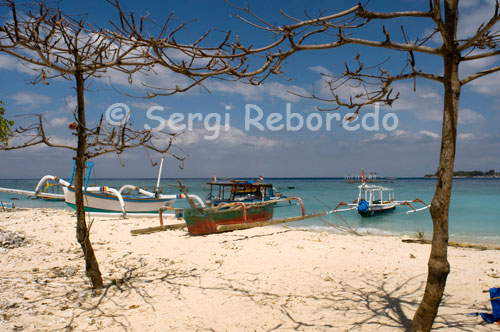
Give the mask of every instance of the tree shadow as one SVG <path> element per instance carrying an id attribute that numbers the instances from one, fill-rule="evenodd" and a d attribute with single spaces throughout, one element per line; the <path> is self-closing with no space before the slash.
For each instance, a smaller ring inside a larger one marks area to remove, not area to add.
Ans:
<path id="1" fill-rule="evenodd" d="M 43 278 L 25 281 L 27 287 L 35 282 L 39 296 L 23 302 L 32 306 L 41 306 L 50 301 L 53 309 L 59 309 L 61 313 L 71 313 L 71 317 L 62 314 L 56 317 L 66 319 L 65 323 L 56 325 L 50 330 L 71 331 L 76 328 L 83 331 L 110 327 L 124 331 L 131 331 L 135 328 L 129 318 L 139 313 L 134 310 L 141 306 L 142 311 L 157 312 L 157 296 L 166 297 L 192 310 L 193 300 L 209 300 L 207 305 L 217 305 L 228 301 L 233 305 L 245 306 L 243 311 L 254 310 L 274 316 L 263 325 L 262 331 L 294 330 L 299 331 L 336 330 L 375 330 L 410 330 L 412 316 L 415 311 L 423 293 L 425 279 L 423 274 L 402 280 L 400 275 L 372 276 L 361 274 L 350 280 L 331 277 L 320 284 L 308 285 L 305 279 L 302 283 L 310 287 L 305 290 L 294 288 L 296 281 L 290 281 L 284 276 L 280 280 L 286 287 L 273 286 L 265 282 L 265 275 L 253 272 L 224 270 L 223 261 L 208 268 L 188 267 L 183 263 L 169 263 L 160 257 L 157 263 L 148 264 L 142 258 L 128 258 L 112 262 L 116 275 L 101 292 L 92 292 L 83 278 L 58 276 L 48 282 Z M 476 319 L 466 319 L 465 312 L 478 311 L 478 307 L 469 306 L 450 294 L 445 294 L 433 330 L 475 331 L 481 326 Z M 186 329 L 196 331 L 215 331 L 220 329 L 216 326 L 209 326 L 211 320 L 202 316 L 195 320 L 179 318 Z M 11 313 L 27 308 L 11 308 L 5 312 Z M 39 271 L 36 275 L 43 276 L 48 271 Z M 214 315 L 225 314 L 222 309 Z M 316 275 L 311 281 L 319 282 Z M 150 292 L 156 288 L 154 295 Z"/>
<path id="2" fill-rule="evenodd" d="M 207 270 L 191 274 L 182 273 L 177 276 L 172 270 L 160 279 L 172 286 L 178 296 L 182 297 L 182 288 L 192 288 L 199 289 L 203 294 L 223 296 L 236 296 L 248 298 L 257 306 L 268 306 L 269 310 L 281 312 L 280 321 L 265 331 L 275 331 L 283 329 L 292 329 L 297 331 L 322 330 L 341 328 L 345 330 L 357 329 L 378 329 L 382 327 L 392 330 L 410 330 L 412 316 L 417 307 L 425 285 L 421 275 L 414 276 L 398 283 L 388 277 L 384 280 L 369 280 L 361 276 L 353 283 L 338 280 L 335 286 L 313 295 L 303 295 L 296 293 L 286 293 L 263 287 L 259 284 L 259 275 L 244 273 L 245 277 L 243 283 L 241 278 L 232 278 L 222 275 L 217 276 L 218 283 L 214 285 L 207 285 L 200 281 L 206 274 L 212 272 Z M 439 314 L 432 330 L 451 329 L 458 331 L 476 331 L 479 325 L 476 320 L 465 320 L 467 309 L 465 304 L 454 300 L 452 296 L 445 294 L 442 304 L 441 309 L 452 309 L 456 311 L 464 308 L 462 312 L 450 314 Z M 300 313 L 305 305 L 315 309 L 312 317 Z M 193 325 L 193 330 L 205 331 L 212 329 Z M 339 322 L 338 317 L 349 317 L 344 319 L 345 323 Z"/>

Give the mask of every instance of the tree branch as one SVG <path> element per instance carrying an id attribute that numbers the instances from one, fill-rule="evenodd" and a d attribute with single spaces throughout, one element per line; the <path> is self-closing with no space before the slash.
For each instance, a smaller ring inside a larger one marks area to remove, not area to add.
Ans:
<path id="1" fill-rule="evenodd" d="M 474 80 L 479 78 L 490 74 L 496 72 L 500 71 L 500 66 L 496 66 L 498 67 L 495 67 L 481 71 L 469 76 L 466 78 L 460 81 L 460 83 L 462 86 Z"/>
<path id="2" fill-rule="evenodd" d="M 472 46 L 484 36 L 494 25 L 500 21 L 499 4 L 498 0 L 496 2 L 494 15 L 493 16 L 482 28 L 480 28 L 474 36 L 470 38 L 464 43 L 463 44 L 458 46 L 458 51 L 462 51 Z"/>
<path id="3" fill-rule="evenodd" d="M 500 50 L 495 51 L 482 53 L 466 56 L 461 58 L 461 61 L 467 61 L 480 59 L 488 57 L 492 57 L 495 56 L 500 55 Z"/>
<path id="4" fill-rule="evenodd" d="M 439 49 L 431 47 L 419 45 L 411 44 L 404 44 L 391 42 L 390 40 L 381 42 L 355 38 L 351 38 L 341 37 L 340 40 L 332 43 L 319 44 L 313 45 L 298 45 L 296 49 L 303 50 L 314 50 L 334 48 L 341 46 L 345 44 L 354 44 L 374 47 L 391 49 L 403 51 L 412 51 L 424 53 L 437 55 L 441 55 L 443 53 Z"/>

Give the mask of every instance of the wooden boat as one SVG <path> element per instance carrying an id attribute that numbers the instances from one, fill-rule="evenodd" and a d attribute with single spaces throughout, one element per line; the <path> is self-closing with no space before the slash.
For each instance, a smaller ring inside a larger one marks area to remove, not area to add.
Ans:
<path id="1" fill-rule="evenodd" d="M 272 219 L 274 212 L 274 204 L 270 203 L 261 203 L 245 204 L 241 202 L 236 203 L 225 203 L 221 204 L 216 207 L 194 208 L 188 208 L 183 210 L 183 217 L 186 223 L 190 235 L 204 235 L 218 232 L 217 226 L 228 225 L 264 221 Z"/>
<path id="2" fill-rule="evenodd" d="M 359 190 L 358 198 L 351 203 L 340 202 L 332 212 L 340 212 L 354 210 L 356 209 L 362 217 L 370 217 L 394 211 L 398 205 L 406 205 L 412 209 L 407 212 L 407 214 L 421 211 L 430 207 L 421 200 L 417 198 L 410 201 L 399 201 L 395 199 L 393 188 L 388 188 L 376 185 L 367 185 L 363 170 L 362 175 L 362 184 L 358 186 Z M 425 207 L 415 209 L 411 203 L 422 203 Z M 347 208 L 339 209 L 342 206 L 347 206 Z"/>
<path id="3" fill-rule="evenodd" d="M 190 235 L 202 235 L 255 227 L 301 220 L 325 215 L 331 213 L 332 211 L 306 215 L 303 202 L 300 198 L 291 197 L 278 200 L 259 203 L 248 203 L 238 202 L 221 204 L 215 207 L 205 207 L 203 208 L 197 207 L 192 204 L 190 208 L 180 210 L 176 208 L 176 215 L 184 218 Z M 301 206 L 301 216 L 278 219 L 272 220 L 274 211 L 275 204 L 279 202 L 289 201 L 298 200 Z"/>
<path id="4" fill-rule="evenodd" d="M 204 235 L 223 232 L 277 224 L 308 219 L 322 216 L 333 213 L 333 211 L 327 211 L 306 215 L 304 205 L 302 199 L 293 197 L 257 203 L 245 203 L 241 202 L 223 203 L 215 207 L 197 206 L 196 202 L 188 195 L 186 189 L 179 180 L 180 188 L 183 192 L 191 208 L 179 209 L 168 207 L 163 207 L 159 209 L 160 226 L 131 230 L 132 235 L 148 234 L 156 232 L 182 228 L 187 225 L 189 235 Z M 299 216 L 277 219 L 273 219 L 274 209 L 276 203 L 295 200 L 300 202 L 301 208 L 301 215 Z M 176 224 L 164 225 L 162 214 L 163 210 L 174 210 L 177 218 L 184 218 L 185 222 Z"/>
<path id="5" fill-rule="evenodd" d="M 92 212 L 111 213 L 115 212 L 122 213 L 157 213 L 162 206 L 170 206 L 175 202 L 176 198 L 183 198 L 178 195 L 160 195 L 157 197 L 152 193 L 149 195 L 122 195 L 119 191 L 115 192 L 110 191 L 111 188 L 103 187 L 98 187 L 99 191 L 89 191 L 88 189 L 83 193 L 86 212 Z M 66 204 L 75 210 L 75 200 L 74 187 L 69 186 L 63 188 Z"/>
<path id="6" fill-rule="evenodd" d="M 183 194 L 171 195 L 160 194 L 158 190 L 151 192 L 132 185 L 124 185 L 119 190 L 105 186 L 93 187 L 88 186 L 89 179 L 93 165 L 93 162 L 86 162 L 88 169 L 83 189 L 83 194 L 85 211 L 91 212 L 95 215 L 104 214 L 107 216 L 116 215 L 125 217 L 127 213 L 141 214 L 141 216 L 157 216 L 161 207 L 169 207 L 178 199 L 186 198 Z M 64 200 L 69 207 L 75 209 L 75 195 L 73 182 L 75 167 L 74 165 L 72 175 L 69 182 L 56 176 L 48 175 L 44 176 L 39 182 L 34 191 L 29 191 L 5 188 L 0 188 L 0 191 L 31 196 L 38 198 L 49 199 L 59 199 Z M 44 189 L 49 188 L 54 186 L 49 181 L 62 188 L 63 194 L 57 194 L 44 192 Z M 157 184 L 155 188 L 159 189 L 163 161 L 162 157 L 158 174 Z M 203 207 L 205 206 L 202 200 L 195 194 L 190 196 L 199 203 Z M 123 192 L 126 190 L 131 190 L 136 192 L 134 194 L 128 195 Z"/>
<path id="7" fill-rule="evenodd" d="M 146 214 L 157 215 L 160 208 L 172 206 L 176 199 L 182 199 L 186 197 L 182 194 L 172 195 L 159 194 L 158 190 L 151 192 L 133 185 L 124 185 L 119 190 L 105 186 L 97 187 L 87 187 L 91 165 L 90 163 L 85 185 L 83 191 L 85 211 L 90 212 L 104 214 L 110 213 L 111 214 L 121 213 L 124 218 L 127 213 L 146 215 Z M 63 186 L 64 195 L 66 204 L 74 209 L 75 207 L 75 198 L 74 187 L 69 183 L 55 177 L 54 181 L 61 183 Z M 156 187 L 157 190 L 160 185 L 162 167 L 164 159 L 162 157 L 159 169 Z M 191 195 L 200 205 L 204 207 L 202 200 L 197 195 Z M 132 190 L 137 193 L 133 195 L 128 195 L 124 194 L 124 190 Z"/>
<path id="8" fill-rule="evenodd" d="M 241 180 L 219 181 L 215 181 L 205 183 L 210 187 L 206 200 L 206 204 L 209 206 L 215 206 L 224 203 L 240 202 L 247 203 L 267 202 L 280 199 L 285 197 L 269 183 L 263 183 L 262 180 Z"/>

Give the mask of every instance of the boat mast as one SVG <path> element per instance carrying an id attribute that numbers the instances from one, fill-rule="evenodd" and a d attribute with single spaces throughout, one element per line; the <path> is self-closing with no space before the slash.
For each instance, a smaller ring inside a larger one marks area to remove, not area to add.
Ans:
<path id="1" fill-rule="evenodd" d="M 157 197 L 159 193 L 160 182 L 161 178 L 162 169 L 164 158 L 163 156 L 162 156 L 159 168 L 158 176 L 155 191 L 155 196 Z"/>

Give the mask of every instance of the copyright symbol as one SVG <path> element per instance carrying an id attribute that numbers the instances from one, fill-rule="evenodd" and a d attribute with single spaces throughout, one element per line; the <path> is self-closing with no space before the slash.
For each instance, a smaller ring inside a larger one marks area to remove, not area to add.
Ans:
<path id="1" fill-rule="evenodd" d="M 116 103 L 111 105 L 107 108 L 107 109 L 105 113 L 105 120 L 111 125 L 120 126 L 124 124 L 128 121 L 130 114 L 130 109 L 127 104 L 123 103 Z"/>

